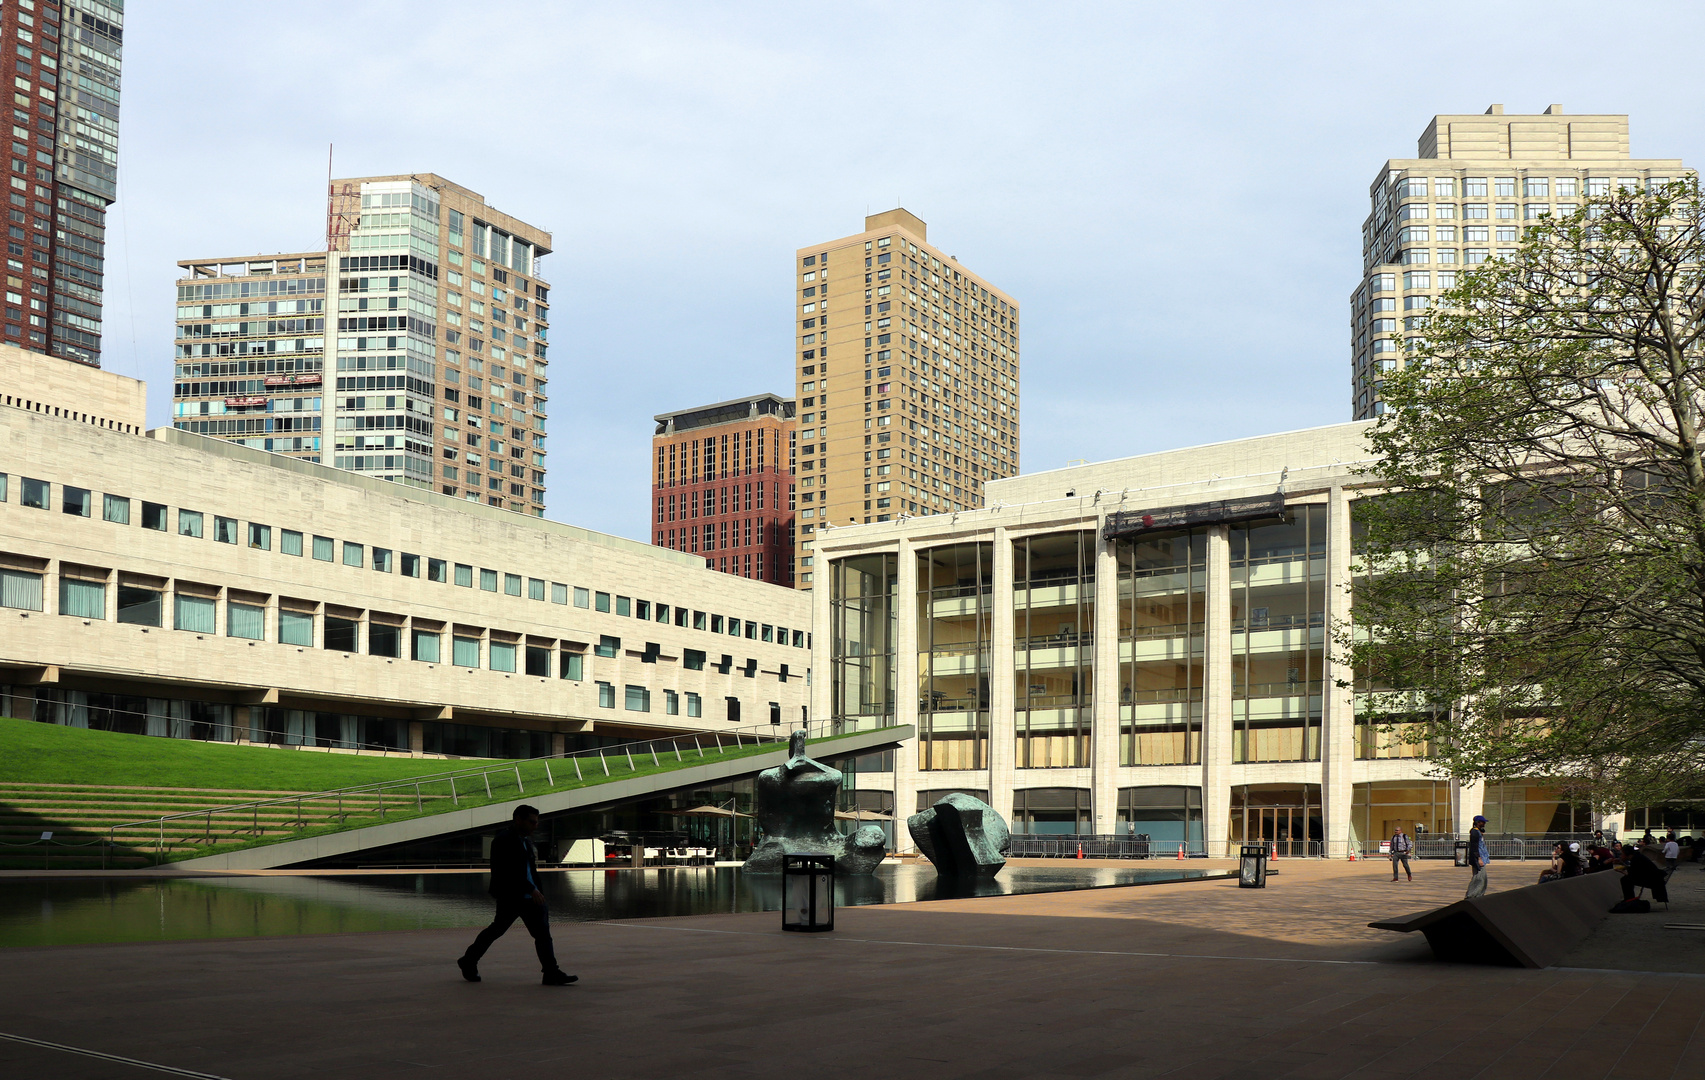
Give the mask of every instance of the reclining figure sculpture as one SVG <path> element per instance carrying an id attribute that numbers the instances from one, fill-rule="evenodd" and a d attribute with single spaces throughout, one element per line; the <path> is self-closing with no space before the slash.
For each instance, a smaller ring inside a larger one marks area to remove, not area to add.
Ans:
<path id="1" fill-rule="evenodd" d="M 951 877 L 994 877 L 1003 867 L 1012 840 L 1006 823 L 991 806 L 969 795 L 955 792 L 945 796 L 929 808 L 907 819 L 908 829 L 917 847 L 935 866 L 939 875 Z"/>
<path id="2" fill-rule="evenodd" d="M 864 825 L 848 837 L 835 829 L 834 807 L 844 774 L 805 755 L 807 732 L 798 729 L 790 735 L 789 758 L 783 765 L 762 771 L 757 778 L 755 818 L 765 838 L 743 865 L 743 870 L 760 873 L 781 873 L 783 854 L 828 854 L 834 856 L 836 872 L 841 875 L 869 875 L 885 856 L 886 833 L 876 825 Z"/>

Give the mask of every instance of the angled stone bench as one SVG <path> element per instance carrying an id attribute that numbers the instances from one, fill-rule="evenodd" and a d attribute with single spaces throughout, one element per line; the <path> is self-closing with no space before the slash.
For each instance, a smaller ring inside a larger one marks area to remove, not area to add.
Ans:
<path id="1" fill-rule="evenodd" d="M 1450 962 L 1541 968 L 1550 966 L 1593 931 L 1621 896 L 1620 873 L 1604 871 L 1485 895 L 1400 918 L 1368 923 L 1370 927 L 1404 933 L 1422 931 L 1438 960 Z"/>

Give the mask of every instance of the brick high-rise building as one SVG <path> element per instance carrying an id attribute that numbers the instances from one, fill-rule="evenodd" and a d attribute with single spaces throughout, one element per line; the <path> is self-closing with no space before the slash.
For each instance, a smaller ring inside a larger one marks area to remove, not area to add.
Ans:
<path id="1" fill-rule="evenodd" d="M 1371 210 L 1363 226 L 1364 276 L 1351 298 L 1352 409 L 1355 419 L 1369 419 L 1382 413 L 1381 387 L 1384 374 L 1402 367 L 1404 337 L 1419 332 L 1439 294 L 1455 286 L 1460 270 L 1516 251 L 1524 221 L 1572 214 L 1586 197 L 1608 193 L 1614 186 L 1641 187 L 1693 175 L 1678 159 L 1636 159 L 1631 156 L 1627 115 L 1568 115 L 1555 103 L 1538 115 L 1506 114 L 1500 104 L 1479 115 L 1436 115 L 1420 137 L 1415 158 L 1387 160 L 1370 187 Z"/>
<path id="2" fill-rule="evenodd" d="M 551 235 L 488 206 L 480 195 L 431 173 L 333 181 L 326 251 L 182 261 L 178 292 L 174 426 L 534 516 L 544 514 L 549 286 L 537 277 L 537 260 L 550 252 Z"/>
<path id="3" fill-rule="evenodd" d="M 798 335 L 796 364 L 799 410 L 798 585 L 811 587 L 813 538 L 825 527 L 981 507 L 984 481 L 1016 474 L 1019 468 L 1019 317 L 1017 301 L 926 241 L 926 223 L 902 208 L 867 217 L 863 233 L 798 249 L 795 260 Z"/>
<path id="4" fill-rule="evenodd" d="M 8 227 L 4 306 L 0 306 L 0 341 L 94 366 L 100 366 L 106 208 L 116 199 L 117 149 L 123 1 L 68 0 L 64 2 L 16 0 L 0 8 L 0 74 L 12 91 L 12 138 L 9 158 Z"/>
<path id="5" fill-rule="evenodd" d="M 793 540 L 796 433 L 794 401 L 772 394 L 763 394 L 657 415 L 654 436 L 653 545 L 702 556 L 711 569 L 789 586 L 793 584 Z"/>

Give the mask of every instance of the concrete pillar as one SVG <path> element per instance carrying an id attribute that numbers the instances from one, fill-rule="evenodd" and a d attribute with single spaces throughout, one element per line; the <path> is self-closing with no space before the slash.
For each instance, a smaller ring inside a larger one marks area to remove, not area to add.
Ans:
<path id="1" fill-rule="evenodd" d="M 993 576 L 990 600 L 992 605 L 992 633 L 990 657 L 990 725 L 988 785 L 990 806 L 1010 822 L 1012 818 L 1016 770 L 1015 676 L 1012 545 L 1004 527 L 994 529 L 993 550 Z"/>
<path id="2" fill-rule="evenodd" d="M 409 748 L 412 754 L 420 755 L 424 753 L 424 727 L 422 721 L 410 721 L 408 726 Z"/>
<path id="3" fill-rule="evenodd" d="M 551 748 L 550 753 L 554 756 L 561 756 L 566 753 L 566 736 L 562 733 L 558 732 L 551 735 Z"/>
<path id="4" fill-rule="evenodd" d="M 1119 696 L 1118 578 L 1114 542 L 1101 538 L 1105 515 L 1097 517 L 1095 556 L 1093 674 L 1093 721 L 1091 745 L 1091 775 L 1093 830 L 1096 834 L 1112 834 L 1116 829 L 1120 737 Z"/>
<path id="5" fill-rule="evenodd" d="M 251 741 L 251 707 L 247 705 L 236 705 L 232 707 L 231 720 L 231 725 L 234 742 L 240 745 L 248 745 Z"/>
<path id="6" fill-rule="evenodd" d="M 820 555 L 814 558 L 811 597 L 811 645 L 812 667 L 807 671 L 811 684 L 808 699 L 809 720 L 829 721 L 834 715 L 832 706 L 833 678 L 831 656 L 835 631 L 832 624 L 831 603 L 834 586 L 833 562 L 824 562 Z"/>
<path id="7" fill-rule="evenodd" d="M 1203 829 L 1206 852 L 1211 857 L 1226 856 L 1230 803 L 1230 771 L 1232 756 L 1232 664 L 1230 622 L 1230 579 L 1228 526 L 1212 526 L 1207 534 L 1204 681 L 1202 757 Z"/>
<path id="8" fill-rule="evenodd" d="M 1330 492 L 1327 514 L 1327 567 L 1325 597 L 1325 662 L 1323 667 L 1321 757 L 1323 825 L 1328 857 L 1346 857 L 1349 849 L 1353 787 L 1351 775 L 1355 754 L 1355 699 L 1352 684 L 1354 676 L 1348 650 L 1335 636 L 1349 626 L 1351 602 L 1351 541 L 1350 500 L 1341 486 L 1334 485 Z"/>
<path id="9" fill-rule="evenodd" d="M 1483 781 L 1453 781 L 1453 825 L 1458 836 L 1466 838 L 1468 832 L 1472 826 L 1472 817 L 1484 813 L 1485 785 Z"/>
<path id="10" fill-rule="evenodd" d="M 920 722 L 918 706 L 921 681 L 919 649 L 920 626 L 916 557 L 909 540 L 901 537 L 897 547 L 898 570 L 894 600 L 896 616 L 895 723 L 917 727 Z M 914 737 L 896 749 L 893 778 L 895 806 L 894 839 L 896 851 L 911 851 L 914 845 L 904 823 L 905 818 L 916 812 L 917 791 L 922 787 L 919 768 L 920 740 Z"/>

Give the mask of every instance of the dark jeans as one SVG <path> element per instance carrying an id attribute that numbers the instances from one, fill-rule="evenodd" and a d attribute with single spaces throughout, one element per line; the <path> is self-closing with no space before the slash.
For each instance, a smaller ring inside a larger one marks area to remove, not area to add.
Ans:
<path id="1" fill-rule="evenodd" d="M 544 904 L 528 899 L 499 898 L 497 902 L 496 913 L 493 922 L 481 931 L 462 958 L 476 964 L 495 941 L 508 931 L 517 918 L 521 919 L 534 940 L 536 952 L 543 972 L 549 973 L 558 969 L 548 922 L 548 909 Z"/>
<path id="2" fill-rule="evenodd" d="M 1409 862 L 1409 855 L 1406 853 L 1394 853 L 1391 857 L 1393 880 L 1397 879 L 1398 868 L 1400 861 L 1405 875 L 1412 877 Z"/>

